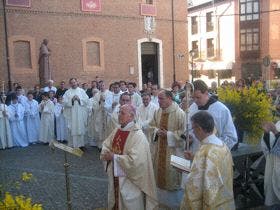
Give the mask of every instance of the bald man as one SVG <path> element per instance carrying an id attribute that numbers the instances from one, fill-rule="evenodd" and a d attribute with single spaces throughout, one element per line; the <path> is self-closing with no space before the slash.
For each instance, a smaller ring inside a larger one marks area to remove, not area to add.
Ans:
<path id="1" fill-rule="evenodd" d="M 109 180 L 108 187 L 108 209 L 114 209 L 141 210 L 145 209 L 150 210 L 154 209 L 157 205 L 156 188 L 149 144 L 142 130 L 134 121 L 136 114 L 135 108 L 130 104 L 126 104 L 121 106 L 119 111 L 118 120 L 121 127 L 114 130 L 108 138 L 104 141 L 100 158 L 108 163 L 106 169 Z"/>

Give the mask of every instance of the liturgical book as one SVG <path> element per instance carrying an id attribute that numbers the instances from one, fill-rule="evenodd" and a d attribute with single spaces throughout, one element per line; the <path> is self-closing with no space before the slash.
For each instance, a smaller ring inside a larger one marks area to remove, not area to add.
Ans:
<path id="1" fill-rule="evenodd" d="M 171 160 L 170 162 L 173 167 L 177 168 L 186 172 L 190 172 L 191 167 L 191 163 L 190 160 L 185 159 L 178 156 L 172 155 L 171 156 Z"/>

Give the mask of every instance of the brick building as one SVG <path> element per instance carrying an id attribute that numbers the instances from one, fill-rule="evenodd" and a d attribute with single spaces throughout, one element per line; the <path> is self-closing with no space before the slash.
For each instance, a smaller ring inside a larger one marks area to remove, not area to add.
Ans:
<path id="1" fill-rule="evenodd" d="M 40 45 L 43 39 L 48 39 L 51 52 L 50 60 L 51 78 L 58 82 L 62 80 L 67 80 L 71 77 L 77 77 L 82 82 L 88 82 L 94 79 L 97 75 L 108 83 L 120 79 L 136 82 L 141 87 L 147 80 L 148 71 L 152 71 L 153 81 L 164 87 L 169 87 L 174 80 L 187 80 L 187 54 L 187 8 L 185 0 L 167 0 L 163 1 L 155 0 L 124 0 L 120 1 L 110 0 L 62 0 L 58 1 L 48 0 L 41 1 L 33 0 L 6 0 L 5 10 L 0 6 L 1 11 L 0 22 L 1 57 L 0 64 L 0 80 L 19 82 L 25 87 L 30 88 L 39 82 L 38 58 Z M 6 59 L 6 39 L 8 48 L 10 68 L 8 70 Z M 6 14 L 7 40 L 5 36 L 5 23 L 4 13 Z"/>
<path id="2" fill-rule="evenodd" d="M 280 24 L 278 20 L 280 17 L 280 0 L 193 0 L 189 2 L 188 10 L 189 20 L 189 47 L 195 51 L 194 60 L 196 70 L 206 73 L 209 79 L 213 79 L 213 74 L 220 79 L 229 79 L 232 75 L 236 79 L 242 78 L 246 79 L 249 75 L 255 78 L 261 78 L 265 80 L 271 80 L 276 77 L 280 78 Z M 270 63 L 268 67 L 263 66 L 263 60 L 267 55 L 270 59 Z"/>
<path id="3" fill-rule="evenodd" d="M 243 78 L 247 78 L 250 74 L 255 78 L 261 78 L 268 81 L 275 79 L 276 76 L 280 69 L 280 25 L 279 21 L 280 15 L 280 2 L 277 0 L 239 0 L 239 4 L 235 11 L 240 13 L 240 17 L 236 17 L 236 35 L 238 42 L 236 54 L 237 68 L 237 76 Z M 267 67 L 263 65 L 263 60 L 266 56 L 270 57 L 270 63 Z M 279 72 L 278 77 L 280 76 Z"/>

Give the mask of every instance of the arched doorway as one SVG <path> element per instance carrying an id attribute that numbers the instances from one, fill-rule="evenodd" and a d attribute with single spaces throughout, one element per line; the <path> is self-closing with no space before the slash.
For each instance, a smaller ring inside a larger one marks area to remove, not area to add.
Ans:
<path id="1" fill-rule="evenodd" d="M 138 56 L 139 78 L 139 86 L 140 90 L 142 88 L 142 84 L 145 84 L 150 81 L 154 84 L 158 84 L 161 88 L 163 84 L 163 75 L 162 48 L 162 41 L 157 39 L 150 39 L 143 38 L 145 39 L 138 40 Z"/>
<path id="2" fill-rule="evenodd" d="M 149 82 L 151 82 L 153 84 L 158 84 L 158 44 L 153 42 L 143 42 L 141 45 L 141 51 L 142 71 L 142 84 L 146 84 Z"/>

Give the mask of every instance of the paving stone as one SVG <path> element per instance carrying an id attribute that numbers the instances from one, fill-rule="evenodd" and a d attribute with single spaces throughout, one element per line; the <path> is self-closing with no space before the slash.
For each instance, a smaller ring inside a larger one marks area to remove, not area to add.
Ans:
<path id="1" fill-rule="evenodd" d="M 4 188 L 15 195 L 17 194 L 21 194 L 32 197 L 33 202 L 43 204 L 44 209 L 67 209 L 66 200 L 66 193 L 64 167 L 64 152 L 59 150 L 52 151 L 47 145 L 36 144 L 25 148 L 15 148 L 4 150 L 0 150 L 0 184 L 4 185 Z M 106 206 L 107 200 L 107 176 L 104 171 L 102 162 L 99 159 L 99 153 L 96 148 L 87 147 L 85 153 L 81 158 L 68 154 L 67 157 L 70 164 L 69 173 L 72 204 L 72 209 L 82 210 L 93 209 Z M 26 183 L 21 181 L 21 174 L 24 172 L 32 173 L 34 178 L 31 181 Z M 15 184 L 18 180 L 21 184 L 20 189 L 16 189 Z"/>

